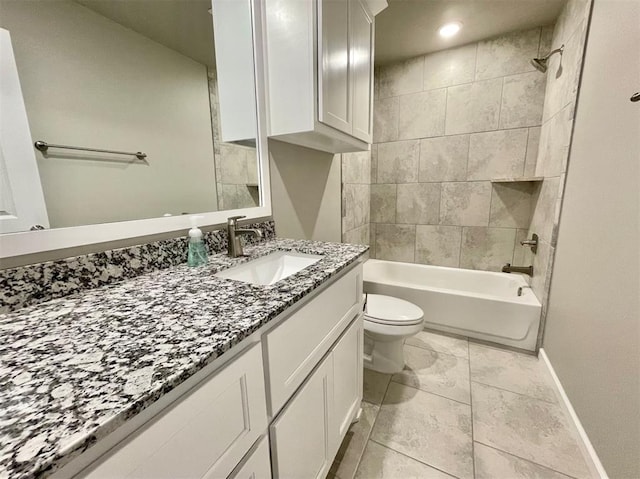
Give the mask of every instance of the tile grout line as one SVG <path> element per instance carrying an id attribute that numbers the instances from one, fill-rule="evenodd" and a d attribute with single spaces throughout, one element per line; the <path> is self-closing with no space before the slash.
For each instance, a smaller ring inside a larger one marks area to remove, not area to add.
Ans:
<path id="1" fill-rule="evenodd" d="M 428 467 L 439 471 L 451 477 L 458 479 L 458 477 L 446 471 L 428 463 L 414 457 L 401 451 L 399 451 L 387 445 L 375 440 L 376 439 L 371 439 L 371 441 L 380 446 L 395 452 L 405 457 L 424 465 Z"/>
<path id="2" fill-rule="evenodd" d="M 411 388 L 421 392 L 429 394 L 445 399 L 452 401 L 465 406 L 470 406 L 470 403 L 466 403 L 462 401 L 445 396 L 440 394 L 407 384 L 402 383 L 392 378 L 390 381 L 401 386 Z"/>
<path id="3" fill-rule="evenodd" d="M 517 455 L 499 448 L 495 446 L 487 444 L 481 441 L 473 441 L 477 443 L 494 450 L 499 451 L 506 454 L 535 465 L 562 475 L 572 479 L 577 479 L 576 477 L 544 465 L 523 457 Z"/>
<path id="4" fill-rule="evenodd" d="M 471 379 L 471 382 L 487 387 L 488 387 L 513 394 L 526 397 L 532 399 L 547 403 L 548 404 L 559 406 L 559 403 L 548 400 L 542 399 L 532 395 L 514 391 L 501 387 L 489 384 L 476 380 Z"/>
<path id="5" fill-rule="evenodd" d="M 446 355 L 455 357 L 459 359 L 469 360 L 469 358 L 464 356 L 459 356 L 455 354 L 436 350 L 432 348 L 420 346 L 415 344 L 407 343 L 404 344 L 407 346 L 409 346 L 420 349 L 433 352 L 439 354 L 444 354 Z"/>
<path id="6" fill-rule="evenodd" d="M 470 345 L 467 339 L 467 348 L 469 356 L 468 364 L 469 378 L 469 392 L 470 408 L 471 440 L 471 449 L 472 467 L 473 477 L 476 478 L 475 450 L 475 436 L 474 427 L 473 404 L 473 400 L 471 387 L 472 385 L 471 374 L 471 362 Z"/>

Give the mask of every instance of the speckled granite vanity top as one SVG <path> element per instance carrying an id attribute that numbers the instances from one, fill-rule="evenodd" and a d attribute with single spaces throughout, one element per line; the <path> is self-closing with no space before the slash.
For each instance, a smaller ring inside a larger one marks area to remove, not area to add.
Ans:
<path id="1" fill-rule="evenodd" d="M 323 255 L 323 259 L 307 268 L 270 286 L 258 286 L 215 277 L 215 272 L 245 261 L 251 258 L 230 259 L 223 254 L 211 256 L 208 265 L 194 269 L 183 265 L 143 275 L 126 281 L 20 309 L 0 317 L 0 478 L 39 477 L 54 471 L 248 336 L 366 252 L 367 246 L 276 239 L 245 249 L 251 257 L 263 256 L 276 250 L 290 250 Z"/>

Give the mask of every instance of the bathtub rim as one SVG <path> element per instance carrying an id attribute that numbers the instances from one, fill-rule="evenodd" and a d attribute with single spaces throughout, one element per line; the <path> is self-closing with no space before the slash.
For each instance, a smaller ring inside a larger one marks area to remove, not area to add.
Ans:
<path id="1" fill-rule="evenodd" d="M 457 296 L 465 296 L 482 299 L 488 299 L 495 301 L 540 307 L 543 306 L 533 292 L 527 279 L 522 274 L 516 274 L 448 267 L 416 263 L 398 262 L 386 260 L 374 259 L 368 259 L 363 266 L 363 282 L 384 284 L 419 290 L 425 290 Z M 383 275 L 375 275 L 375 280 L 367 275 L 367 262 L 371 265 L 389 263 L 393 263 L 399 265 L 405 265 L 415 268 L 423 268 L 461 272 L 472 272 L 475 276 L 479 274 L 497 276 L 506 279 L 505 275 L 509 275 L 508 280 L 515 280 L 521 286 L 528 286 L 523 291 L 523 296 L 518 296 L 508 297 L 475 292 L 461 289 L 455 289 L 432 286 L 425 284 L 417 284 L 414 282 L 406 282 L 391 280 Z"/>

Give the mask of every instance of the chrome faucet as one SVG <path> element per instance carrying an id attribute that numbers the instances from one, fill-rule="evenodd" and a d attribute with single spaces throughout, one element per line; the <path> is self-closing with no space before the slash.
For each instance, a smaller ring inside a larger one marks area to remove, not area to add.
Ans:
<path id="1" fill-rule="evenodd" d="M 233 258 L 244 256 L 241 240 L 241 235 L 252 235 L 258 238 L 262 238 L 262 232 L 258 229 L 241 229 L 237 228 L 237 221 L 246 217 L 247 216 L 234 216 L 227 219 L 228 249 L 228 255 Z"/>
<path id="2" fill-rule="evenodd" d="M 509 262 L 502 267 L 502 272 L 507 273 L 523 273 L 528 275 L 532 277 L 533 275 L 533 266 L 512 266 Z"/>

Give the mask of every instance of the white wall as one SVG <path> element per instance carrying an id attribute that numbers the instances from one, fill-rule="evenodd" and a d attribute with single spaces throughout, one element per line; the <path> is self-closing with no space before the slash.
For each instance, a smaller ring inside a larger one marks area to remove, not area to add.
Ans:
<path id="1" fill-rule="evenodd" d="M 341 156 L 310 149 L 278 141 L 270 140 L 269 145 L 273 217 L 275 221 L 278 236 L 289 238 L 341 242 Z"/>
<path id="2" fill-rule="evenodd" d="M 127 157 L 119 157 L 117 161 L 88 161 L 62 150 L 51 150 L 50 158 L 44 158 L 38 151 L 39 166 L 51 227 L 57 227 L 154 217 L 167 213 L 216 211 L 217 207 L 206 67 L 111 21 L 71 1 L 45 2 L 3 1 L 0 25 L 10 31 L 33 138 L 55 143 L 129 151 L 144 151 L 148 156 L 148 165 L 133 162 Z"/>
<path id="3" fill-rule="evenodd" d="M 545 349 L 583 425 L 609 476 L 613 478 L 640 478 L 640 104 L 628 101 L 631 94 L 640 90 L 640 2 L 625 0 L 595 0 L 587 46 L 560 222 L 544 344 Z"/>

